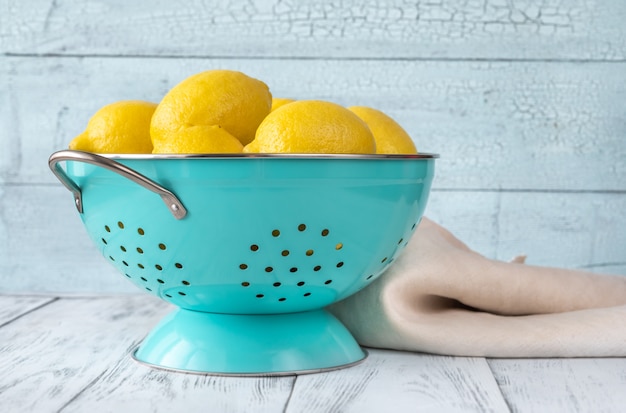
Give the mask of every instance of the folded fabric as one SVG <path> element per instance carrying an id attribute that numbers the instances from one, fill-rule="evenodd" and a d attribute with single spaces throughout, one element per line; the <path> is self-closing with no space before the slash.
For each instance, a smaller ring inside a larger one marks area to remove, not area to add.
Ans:
<path id="1" fill-rule="evenodd" d="M 532 266 L 521 263 L 521 258 L 509 263 L 489 259 L 473 251 L 442 227 L 424 217 L 407 247 L 388 270 L 369 286 L 358 293 L 330 307 L 331 311 L 344 323 L 363 346 L 461 356 L 506 357 L 589 357 L 626 356 L 626 277 L 596 274 L 582 271 Z"/>

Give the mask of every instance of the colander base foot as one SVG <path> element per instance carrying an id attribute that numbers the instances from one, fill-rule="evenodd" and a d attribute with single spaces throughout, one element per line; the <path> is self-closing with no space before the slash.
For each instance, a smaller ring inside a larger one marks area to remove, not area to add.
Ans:
<path id="1" fill-rule="evenodd" d="M 192 373 L 224 375 L 285 375 L 311 373 L 351 366 L 365 359 L 366 354 L 345 327 L 333 316 L 323 309 L 297 313 L 265 315 L 239 315 L 208 313 L 177 309 L 161 321 L 151 332 L 135 352 L 134 357 L 137 361 L 153 367 Z"/>

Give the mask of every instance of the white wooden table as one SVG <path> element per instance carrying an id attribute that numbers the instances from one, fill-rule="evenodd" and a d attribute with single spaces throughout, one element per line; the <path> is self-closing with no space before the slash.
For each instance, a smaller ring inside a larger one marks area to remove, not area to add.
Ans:
<path id="1" fill-rule="evenodd" d="M 237 378 L 174 373 L 148 368 L 133 361 L 129 354 L 153 325 L 172 308 L 149 296 L 80 297 L 0 296 L 0 411 L 5 412 L 183 412 L 207 411 L 224 412 L 389 412 L 508 411 L 531 412 L 626 412 L 626 359 L 495 359 L 450 357 L 372 349 L 366 362 L 350 368 L 311 375 L 279 377 Z"/>

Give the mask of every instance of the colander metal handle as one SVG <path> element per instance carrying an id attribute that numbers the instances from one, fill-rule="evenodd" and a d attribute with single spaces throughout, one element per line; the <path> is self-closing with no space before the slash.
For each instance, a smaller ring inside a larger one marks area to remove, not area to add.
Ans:
<path id="1" fill-rule="evenodd" d="M 69 177 L 65 171 L 58 163 L 68 161 L 83 162 L 101 167 L 116 173 L 132 181 L 150 191 L 160 196 L 172 214 L 177 220 L 186 217 L 187 211 L 180 200 L 170 191 L 138 172 L 124 165 L 109 158 L 89 152 L 70 150 L 62 150 L 52 154 L 49 159 L 49 166 L 51 170 L 63 185 L 73 193 L 76 207 L 79 212 L 83 213 L 82 193 L 80 187 Z"/>

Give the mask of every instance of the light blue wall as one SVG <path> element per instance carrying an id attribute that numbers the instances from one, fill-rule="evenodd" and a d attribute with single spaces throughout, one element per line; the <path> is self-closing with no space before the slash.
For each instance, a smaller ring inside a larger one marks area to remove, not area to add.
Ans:
<path id="1" fill-rule="evenodd" d="M 104 104 L 123 99 L 159 100 L 169 88 L 190 74 L 213 68 L 237 69 L 266 81 L 275 96 L 331 100 L 341 104 L 374 106 L 394 116 L 411 134 L 420 150 L 442 154 L 427 214 L 450 229 L 473 248 L 490 257 L 506 260 L 517 254 L 528 254 L 528 263 L 626 274 L 626 24 L 626 1 L 508 1 L 500 0 L 437 2 L 376 1 L 356 2 L 255 0 L 238 2 L 138 1 L 85 2 L 74 0 L 0 1 L 0 292 L 102 292 L 133 291 L 91 247 L 75 212 L 70 194 L 57 183 L 47 168 L 47 158 L 81 132 L 91 114 Z"/>

